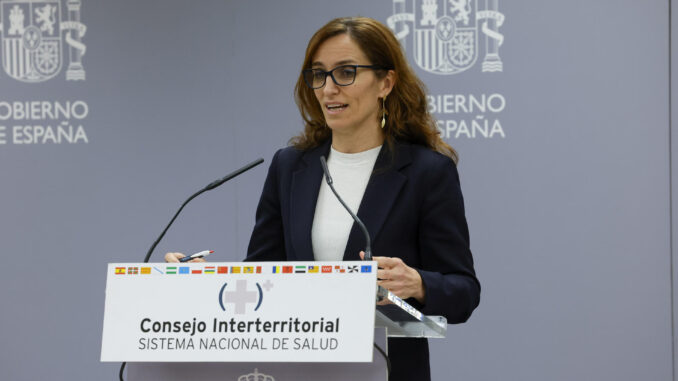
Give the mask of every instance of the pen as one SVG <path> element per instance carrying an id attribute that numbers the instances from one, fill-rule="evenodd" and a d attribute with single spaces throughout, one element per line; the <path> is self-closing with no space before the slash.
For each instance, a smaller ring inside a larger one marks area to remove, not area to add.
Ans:
<path id="1" fill-rule="evenodd" d="M 191 256 L 184 257 L 180 259 L 179 258 L 179 262 L 185 262 L 198 258 L 202 258 L 211 254 L 215 251 L 212 250 L 206 250 L 191 255 Z"/>

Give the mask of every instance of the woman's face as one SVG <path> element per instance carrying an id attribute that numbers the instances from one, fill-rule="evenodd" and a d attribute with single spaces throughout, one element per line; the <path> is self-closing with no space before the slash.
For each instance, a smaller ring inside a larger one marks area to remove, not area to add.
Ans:
<path id="1" fill-rule="evenodd" d="M 333 134 L 349 135 L 354 134 L 361 135 L 373 129 L 379 132 L 380 108 L 380 99 L 389 93 L 392 86 L 393 71 L 382 79 L 378 79 L 373 69 L 358 68 L 354 83 L 347 86 L 337 86 L 329 75 L 326 79 L 324 87 L 314 90 L 317 99 L 322 109 L 327 124 L 332 130 Z M 329 71 L 338 66 L 350 64 L 361 65 L 371 65 L 365 55 L 354 41 L 345 33 L 328 39 L 320 45 L 312 61 L 312 68 Z"/>

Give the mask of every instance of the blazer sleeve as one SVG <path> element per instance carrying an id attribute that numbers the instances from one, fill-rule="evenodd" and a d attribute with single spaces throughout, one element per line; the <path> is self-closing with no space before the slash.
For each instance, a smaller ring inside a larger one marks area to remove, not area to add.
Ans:
<path id="1" fill-rule="evenodd" d="M 282 261 L 286 259 L 283 226 L 279 193 L 278 170 L 280 149 L 274 155 L 270 165 L 256 212 L 256 222 L 251 236 L 245 261 Z"/>
<path id="2" fill-rule="evenodd" d="M 422 312 L 429 315 L 444 315 L 450 323 L 461 323 L 466 321 L 479 303 L 480 293 L 480 284 L 475 275 L 472 256 L 469 246 L 469 234 L 464 209 L 464 204 L 456 166 L 450 159 L 437 161 L 434 165 L 429 167 L 430 173 L 427 177 L 426 194 L 422 203 L 418 236 L 422 266 L 418 269 L 424 284 L 426 294 Z"/>

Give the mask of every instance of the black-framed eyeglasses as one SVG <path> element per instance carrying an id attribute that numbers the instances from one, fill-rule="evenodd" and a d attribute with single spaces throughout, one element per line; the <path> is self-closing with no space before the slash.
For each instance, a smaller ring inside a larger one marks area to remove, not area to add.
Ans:
<path id="1" fill-rule="evenodd" d="M 351 65 L 340 65 L 328 71 L 320 69 L 304 69 L 302 73 L 305 82 L 308 87 L 312 89 L 316 89 L 321 88 L 325 85 L 327 76 L 331 76 L 334 83 L 339 86 L 346 86 L 354 84 L 358 68 L 364 68 L 376 70 L 385 70 L 384 67 L 376 65 Z"/>

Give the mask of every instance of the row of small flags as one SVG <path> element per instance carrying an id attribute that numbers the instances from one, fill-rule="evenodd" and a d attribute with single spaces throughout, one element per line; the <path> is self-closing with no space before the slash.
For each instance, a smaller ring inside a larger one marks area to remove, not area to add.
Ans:
<path id="1" fill-rule="evenodd" d="M 205 266 L 201 268 L 182 266 L 167 266 L 163 269 L 156 267 L 145 267 L 131 266 L 129 267 L 115 267 L 115 274 L 120 275 L 126 274 L 130 275 L 158 273 L 171 275 L 178 274 L 261 274 L 263 270 L 262 266 Z M 347 265 L 307 266 L 272 266 L 271 274 L 308 273 L 372 273 L 372 267 L 368 265 Z"/>

